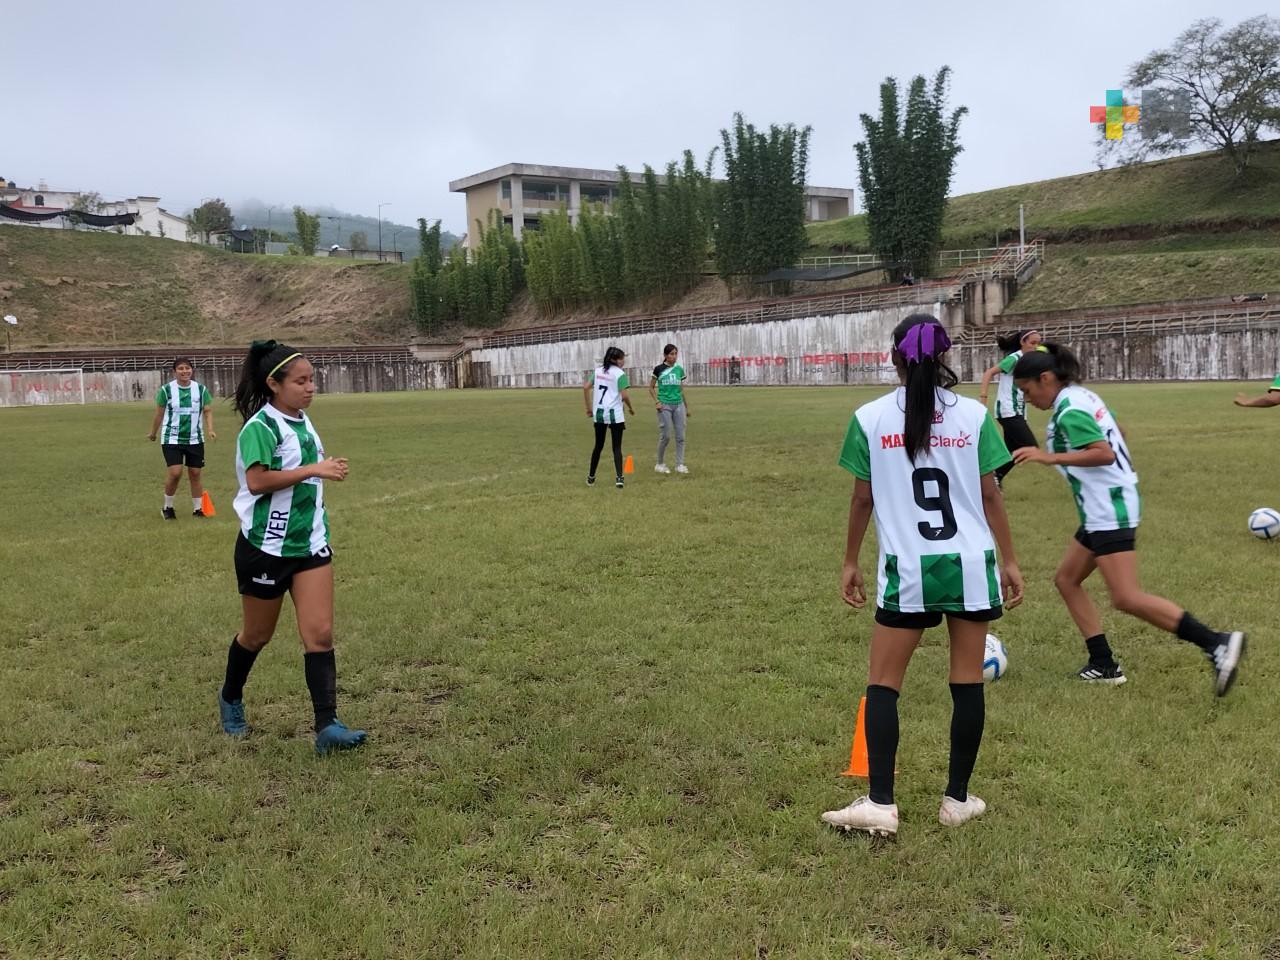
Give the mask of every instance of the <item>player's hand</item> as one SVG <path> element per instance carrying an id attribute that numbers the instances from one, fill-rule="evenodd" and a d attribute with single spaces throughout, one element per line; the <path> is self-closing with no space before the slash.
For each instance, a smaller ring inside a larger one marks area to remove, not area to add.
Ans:
<path id="1" fill-rule="evenodd" d="M 1023 599 L 1025 586 L 1023 578 L 1019 568 L 1016 563 L 1004 563 L 1002 570 L 1002 580 L 1005 603 L 1005 607 L 1012 609 L 1021 603 Z"/>
<path id="2" fill-rule="evenodd" d="M 1015 463 L 1019 464 L 1031 462 L 1048 464 L 1052 463 L 1049 454 L 1045 451 L 1037 447 L 1022 447 L 1012 451 L 1012 456 Z"/>
<path id="3" fill-rule="evenodd" d="M 1238 406 L 1247 406 L 1248 397 L 1243 393 L 1238 393 L 1235 398 L 1234 404 Z"/>
<path id="4" fill-rule="evenodd" d="M 692 411 L 690 410 L 686 407 L 686 417 L 691 419 L 692 415 Z"/>
<path id="5" fill-rule="evenodd" d="M 208 434 L 211 440 L 217 440 L 217 434 L 213 430 L 209 430 Z"/>
<path id="6" fill-rule="evenodd" d="M 850 606 L 860 610 L 866 605 L 866 596 L 863 578 L 859 568 L 855 565 L 846 564 L 843 568 L 841 582 L 841 595 L 844 602 Z"/>
<path id="7" fill-rule="evenodd" d="M 988 401 L 988 395 L 986 392 L 982 392 L 979 396 L 980 401 L 984 404 Z"/>
<path id="8" fill-rule="evenodd" d="M 325 480 L 341 481 L 346 479 L 348 472 L 348 460 L 344 458 L 337 458 L 329 457 L 313 466 L 313 475 Z"/>
<path id="9" fill-rule="evenodd" d="M 148 440 L 154 442 L 156 439 L 156 433 L 150 433 L 146 436 Z"/>
<path id="10" fill-rule="evenodd" d="M 589 409 L 585 412 L 589 419 L 590 418 L 592 417 L 592 413 Z"/>

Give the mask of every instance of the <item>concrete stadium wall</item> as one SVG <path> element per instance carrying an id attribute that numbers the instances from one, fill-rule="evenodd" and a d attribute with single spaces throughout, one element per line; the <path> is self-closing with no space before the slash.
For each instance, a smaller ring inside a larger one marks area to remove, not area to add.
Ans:
<path id="1" fill-rule="evenodd" d="M 628 354 L 628 371 L 633 383 L 646 385 L 653 368 L 662 361 L 662 347 L 669 342 L 676 344 L 690 385 L 739 384 L 767 385 L 780 384 L 889 383 L 896 378 L 887 350 L 893 328 L 910 313 L 925 312 L 942 318 L 945 305 L 904 305 L 859 313 L 818 316 L 753 324 L 726 325 L 638 335 L 473 350 L 470 355 L 472 384 L 479 387 L 554 387 L 581 386 L 586 373 L 598 366 L 608 346 L 618 346 Z"/>

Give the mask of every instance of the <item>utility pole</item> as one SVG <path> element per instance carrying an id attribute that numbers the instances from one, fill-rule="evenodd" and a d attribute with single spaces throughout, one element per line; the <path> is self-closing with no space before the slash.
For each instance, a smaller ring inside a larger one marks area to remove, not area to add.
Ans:
<path id="1" fill-rule="evenodd" d="M 276 207 L 278 205 L 272 205 L 267 208 L 268 215 L 267 232 L 267 237 L 263 251 L 265 255 L 265 246 L 271 242 L 271 218 L 272 212 Z"/>
<path id="2" fill-rule="evenodd" d="M 1019 208 L 1019 259 L 1024 255 L 1025 239 L 1025 229 L 1024 206 L 1021 202 Z"/>
<path id="3" fill-rule="evenodd" d="M 389 202 L 378 203 L 378 249 L 379 261 L 381 262 L 383 258 L 382 255 L 383 251 L 382 244 L 382 225 L 381 210 L 384 206 L 393 205 Z"/>

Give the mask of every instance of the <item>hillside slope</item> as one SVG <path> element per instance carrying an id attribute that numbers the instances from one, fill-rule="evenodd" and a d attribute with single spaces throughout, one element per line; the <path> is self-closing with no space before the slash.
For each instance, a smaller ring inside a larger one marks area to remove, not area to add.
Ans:
<path id="1" fill-rule="evenodd" d="M 165 344 L 212 345 L 246 342 L 255 337 L 274 336 L 300 344 L 402 342 L 416 332 L 409 314 L 408 265 L 368 263 L 326 259 L 241 255 L 174 240 L 0 225 L 0 311 L 18 316 L 20 326 L 12 329 L 14 350 L 55 346 L 99 346 Z"/>
<path id="2" fill-rule="evenodd" d="M 1219 150 L 952 197 L 948 204 L 943 230 L 943 247 L 987 246 L 1016 239 L 1019 203 L 1025 204 L 1027 236 L 1043 236 L 1052 241 L 1138 239 L 1170 232 L 1209 231 L 1280 225 L 1280 139 L 1262 144 L 1248 172 L 1235 181 L 1230 163 Z M 865 214 L 808 226 L 810 241 L 815 248 L 861 250 L 866 246 Z"/>

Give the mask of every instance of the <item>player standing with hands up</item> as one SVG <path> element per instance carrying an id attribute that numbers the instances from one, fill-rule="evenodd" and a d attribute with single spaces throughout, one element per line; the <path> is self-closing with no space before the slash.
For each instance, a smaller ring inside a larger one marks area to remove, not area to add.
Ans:
<path id="1" fill-rule="evenodd" d="M 241 526 L 235 549 L 235 564 L 243 614 L 242 628 L 230 644 L 225 681 L 218 698 L 223 732 L 238 737 L 247 733 L 242 691 L 258 653 L 272 638 L 286 591 L 291 594 L 304 651 L 304 671 L 315 714 L 315 750 L 319 754 L 358 746 L 366 740 L 365 731 L 348 729 L 336 716 L 336 664 L 333 646 L 333 573 L 328 520 L 324 500 L 324 481 L 343 481 L 349 472 L 346 458 L 325 458 L 323 446 L 306 412 L 316 392 L 312 365 L 300 352 L 270 340 L 253 342 L 245 361 L 233 403 L 245 421 L 237 442 L 237 471 L 240 487 L 234 504 Z"/>

